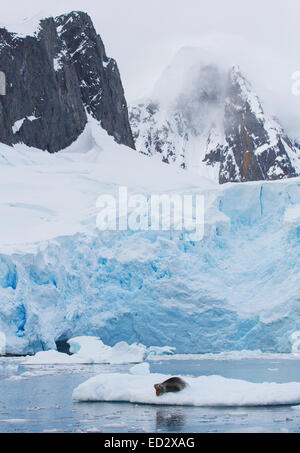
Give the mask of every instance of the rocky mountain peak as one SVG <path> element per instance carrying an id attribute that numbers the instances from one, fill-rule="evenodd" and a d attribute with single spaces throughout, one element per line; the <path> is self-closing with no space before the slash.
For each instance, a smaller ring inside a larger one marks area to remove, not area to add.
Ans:
<path id="1" fill-rule="evenodd" d="M 197 67 L 193 66 L 195 74 L 187 76 L 186 80 L 193 83 L 187 83 L 184 90 L 180 89 L 176 102 L 170 103 L 168 108 L 164 107 L 157 109 L 151 114 L 149 110 L 150 100 L 147 105 L 140 103 L 130 109 L 130 119 L 137 150 L 150 156 L 160 152 L 164 162 L 178 165 L 196 172 L 203 176 L 209 176 L 221 183 L 282 179 L 300 174 L 300 156 L 299 149 L 287 135 L 278 121 L 266 114 L 259 98 L 255 92 L 237 64 L 226 71 L 213 63 Z M 164 86 L 168 84 L 165 79 Z"/>
<path id="2" fill-rule="evenodd" d="M 46 18 L 40 21 L 38 29 L 30 36 L 23 36 L 9 31 L 4 28 L 0 29 L 0 70 L 6 73 L 7 87 L 7 95 L 0 98 L 0 142 L 10 145 L 21 143 L 51 152 L 55 152 L 65 148 L 75 141 L 83 131 L 87 123 L 89 114 L 97 120 L 101 125 L 117 142 L 135 148 L 129 123 L 127 105 L 117 63 L 106 55 L 105 48 L 100 36 L 96 32 L 91 19 L 87 13 L 76 11 L 54 18 Z"/>

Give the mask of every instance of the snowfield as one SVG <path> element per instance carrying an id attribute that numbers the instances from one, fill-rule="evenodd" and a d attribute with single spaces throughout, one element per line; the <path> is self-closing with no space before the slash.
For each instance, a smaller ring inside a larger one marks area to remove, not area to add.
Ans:
<path id="1" fill-rule="evenodd" d="M 157 192 L 189 188 L 190 184 L 197 184 L 197 176 L 192 180 L 182 170 L 175 171 L 160 163 L 139 155 L 128 147 L 116 144 L 91 116 L 88 125 L 79 139 L 63 152 L 52 154 L 19 144 L 12 148 L 0 143 L 0 168 L 1 176 L 0 207 L 1 216 L 0 231 L 0 252 L 10 254 L 37 250 L 43 241 L 66 235 L 72 235 L 79 232 L 89 232 L 96 228 L 96 216 L 99 210 L 95 207 L 98 197 L 103 194 L 117 194 L 118 186 L 124 186 L 138 193 Z M 205 180 L 203 186 L 215 186 L 211 181 Z"/>
<path id="2" fill-rule="evenodd" d="M 178 354 L 190 353 L 197 354 L 247 350 L 274 353 L 289 353 L 291 349 L 290 335 L 300 330 L 299 306 L 300 290 L 299 242 L 300 232 L 300 178 L 274 182 L 218 185 L 191 172 L 173 168 L 115 143 L 94 120 L 90 120 L 84 133 L 68 150 L 53 155 L 19 145 L 14 148 L 0 146 L 0 299 L 0 331 L 6 335 L 6 353 L 27 354 L 56 349 L 55 342 L 82 336 L 100 336 L 104 344 L 112 347 L 121 341 L 157 347 L 173 346 Z M 205 196 L 205 238 L 200 242 L 187 242 L 180 232 L 141 231 L 101 232 L 96 228 L 97 200 L 101 194 L 117 194 L 120 186 L 126 186 L 131 194 L 200 194 Z"/>
<path id="3" fill-rule="evenodd" d="M 157 374 L 146 374 L 142 372 L 142 375 L 117 373 L 100 375 L 90 379 L 77 387 L 73 393 L 73 400 L 80 401 L 99 401 L 124 402 L 159 405 L 194 406 L 221 407 L 238 407 L 300 404 L 300 383 L 296 382 L 283 384 L 271 383 L 252 383 L 245 381 L 224 378 L 219 376 L 182 377 L 188 384 L 187 388 L 178 393 L 169 393 L 157 397 L 153 388 L 154 384 L 163 382 L 172 376 Z"/>

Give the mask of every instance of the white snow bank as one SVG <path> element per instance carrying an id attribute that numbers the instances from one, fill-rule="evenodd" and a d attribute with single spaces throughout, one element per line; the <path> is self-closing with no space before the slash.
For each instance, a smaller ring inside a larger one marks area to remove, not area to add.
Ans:
<path id="1" fill-rule="evenodd" d="M 282 384 L 270 383 L 254 383 L 238 380 L 228 379 L 218 376 L 204 376 L 196 378 L 182 377 L 190 385 L 179 393 L 170 393 L 157 397 L 153 388 L 154 384 L 162 382 L 171 377 L 157 374 L 143 375 L 137 375 L 116 373 L 96 376 L 80 385 L 73 391 L 73 400 L 80 401 L 100 401 L 123 402 L 163 405 L 234 407 L 280 405 L 300 404 L 300 382 L 295 382 Z"/>
<path id="2" fill-rule="evenodd" d="M 83 364 L 104 363 L 115 364 L 138 363 L 142 362 L 150 355 L 171 354 L 174 348 L 167 347 L 151 347 L 148 349 L 144 345 L 135 343 L 130 345 L 123 341 L 118 343 L 112 347 L 106 345 L 97 337 L 91 337 L 83 336 L 68 340 L 70 347 L 70 351 L 73 355 L 58 352 L 53 350 L 38 352 L 35 356 L 27 358 L 24 364 L 28 365 L 55 364 Z"/>
<path id="3" fill-rule="evenodd" d="M 6 351 L 6 335 L 2 332 L 0 330 L 0 355 L 5 355 Z"/>
<path id="4" fill-rule="evenodd" d="M 217 186 L 203 177 L 200 182 L 198 176 L 192 176 L 182 170 L 177 170 L 161 162 L 156 162 L 123 145 L 119 145 L 101 127 L 97 121 L 89 116 L 89 121 L 83 133 L 70 147 L 59 153 L 53 154 L 45 153 L 18 143 L 13 148 L 0 144 L 0 175 L 2 189 L 0 195 L 0 215 L 3 220 L 0 224 L 0 252 L 6 254 L 35 252 L 48 241 L 53 240 L 58 237 L 75 235 L 77 233 L 93 233 L 96 229 L 96 218 L 99 210 L 96 206 L 96 201 L 101 194 L 111 194 L 115 196 L 120 186 L 127 187 L 131 191 L 139 193 L 163 193 L 167 191 L 188 191 L 191 186 L 199 187 L 199 190 Z M 24 118 L 13 125 L 14 133 L 21 129 Z M 32 121 L 35 117 L 26 118 Z"/>

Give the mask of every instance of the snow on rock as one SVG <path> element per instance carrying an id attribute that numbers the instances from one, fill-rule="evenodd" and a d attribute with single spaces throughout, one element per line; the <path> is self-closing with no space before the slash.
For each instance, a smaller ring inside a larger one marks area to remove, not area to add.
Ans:
<path id="1" fill-rule="evenodd" d="M 24 121 L 25 121 L 25 118 L 21 118 L 23 119 L 16 121 L 12 127 L 13 133 L 15 134 L 20 130 L 22 126 Z"/>
<path id="2" fill-rule="evenodd" d="M 33 121 L 37 120 L 38 118 L 32 115 L 31 116 L 25 117 L 20 120 L 16 121 L 12 127 L 13 133 L 15 134 L 20 131 L 20 130 L 22 127 L 25 120 L 32 122 Z"/>
<path id="3" fill-rule="evenodd" d="M 245 381 L 229 379 L 218 376 L 182 377 L 189 384 L 184 390 L 178 393 L 168 393 L 156 398 L 154 384 L 162 382 L 171 377 L 166 375 L 154 374 L 140 376 L 136 375 L 115 373 L 116 374 L 104 374 L 92 378 L 77 387 L 73 393 L 73 400 L 80 401 L 99 401 L 124 402 L 163 405 L 190 406 L 205 406 L 234 407 L 281 405 L 300 404 L 300 382 L 295 382 L 282 384 L 272 383 L 252 383 Z"/>
<path id="4" fill-rule="evenodd" d="M 239 67 L 214 61 L 212 55 L 209 58 L 202 48 L 184 48 L 177 54 L 156 85 L 150 99 L 143 99 L 132 106 L 130 110 L 130 122 L 138 151 L 148 156 L 160 158 L 163 162 L 195 172 L 200 177 L 207 176 L 221 183 L 280 179 L 300 175 L 300 156 L 299 149 L 289 138 L 278 121 L 265 112 L 259 99 L 249 82 L 244 77 Z"/>

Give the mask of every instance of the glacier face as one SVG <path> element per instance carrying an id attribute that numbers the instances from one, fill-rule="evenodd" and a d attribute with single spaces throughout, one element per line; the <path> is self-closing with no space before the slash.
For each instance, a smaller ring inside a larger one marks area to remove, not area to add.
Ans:
<path id="1" fill-rule="evenodd" d="M 211 188 L 190 186 L 190 191 L 204 194 L 206 202 L 205 238 L 199 243 L 184 242 L 181 233 L 143 232 L 100 232 L 95 229 L 57 238 L 40 248 L 37 253 L 1 254 L 0 259 L 0 331 L 5 332 L 8 353 L 31 353 L 55 347 L 55 341 L 83 335 L 100 336 L 105 344 L 112 346 L 119 341 L 136 342 L 149 346 L 175 346 L 177 353 L 201 353 L 240 350 L 261 350 L 265 352 L 290 352 L 289 336 L 300 328 L 300 314 L 299 297 L 300 179 L 296 178 L 286 181 L 256 183 L 232 184 Z"/>

